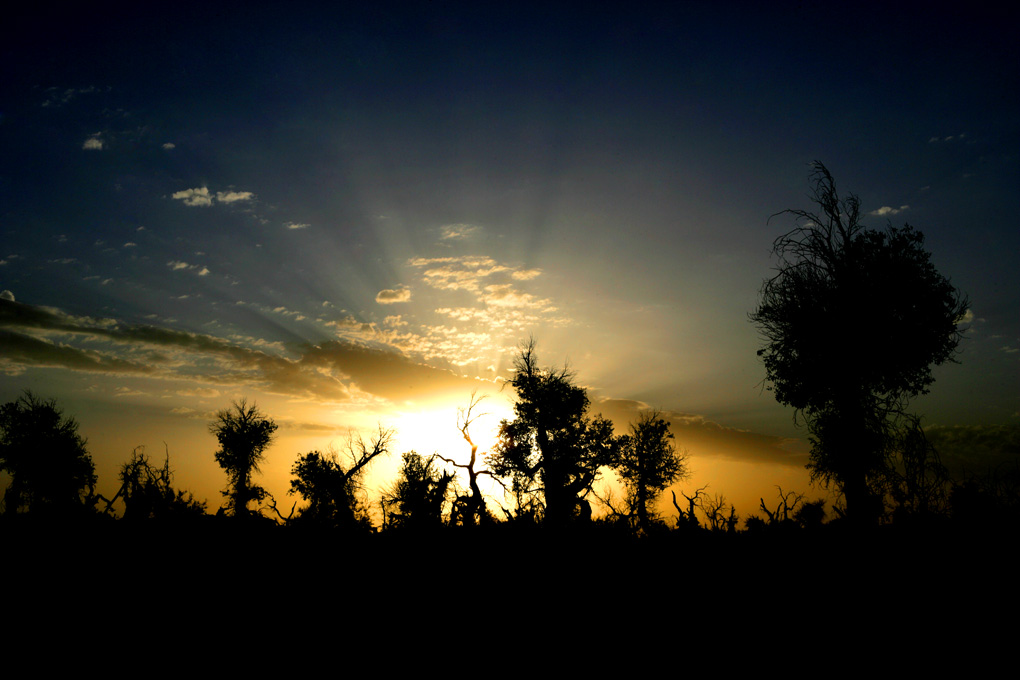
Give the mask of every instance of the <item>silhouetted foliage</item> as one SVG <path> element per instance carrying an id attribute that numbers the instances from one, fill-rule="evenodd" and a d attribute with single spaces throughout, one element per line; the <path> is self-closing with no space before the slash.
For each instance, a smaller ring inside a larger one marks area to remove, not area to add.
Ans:
<path id="1" fill-rule="evenodd" d="M 662 492 L 675 481 L 685 479 L 688 475 L 686 451 L 678 451 L 668 424 L 657 411 L 651 410 L 642 414 L 636 423 L 631 424 L 630 434 L 620 438 L 619 455 L 613 466 L 623 482 L 627 495 L 627 501 L 631 511 L 637 513 L 640 526 L 647 532 L 656 514 L 652 507 Z"/>
<path id="2" fill-rule="evenodd" d="M 619 443 L 613 432 L 612 422 L 600 416 L 588 418 L 589 400 L 585 390 L 574 385 L 566 369 L 558 371 L 539 369 L 535 352 L 535 342 L 531 340 L 521 348 L 514 361 L 515 376 L 507 382 L 516 390 L 515 420 L 501 422 L 497 445 L 489 460 L 493 472 L 502 477 L 510 477 L 518 496 L 542 494 L 546 523 L 563 525 L 575 517 L 590 517 L 590 507 L 583 497 L 592 487 L 602 466 L 611 465 L 617 457 Z"/>
<path id="3" fill-rule="evenodd" d="M 454 481 L 454 474 L 438 467 L 436 454 L 425 457 L 412 451 L 402 454 L 402 464 L 399 477 L 390 492 L 384 495 L 382 502 L 387 524 L 389 527 L 420 530 L 441 525 L 443 521 L 443 511 Z"/>
<path id="4" fill-rule="evenodd" d="M 969 303 L 933 265 L 920 233 L 909 226 L 873 231 L 862 226 L 859 199 L 852 194 L 841 200 L 829 171 L 820 163 L 814 163 L 814 199 L 821 213 L 787 209 L 798 225 L 774 241 L 773 252 L 778 261 L 777 273 L 763 284 L 759 306 L 750 316 L 766 341 L 759 353 L 765 363 L 767 384 L 779 402 L 793 407 L 806 418 L 817 444 L 812 451 L 811 473 L 816 480 L 835 483 L 845 496 L 848 512 L 862 519 L 874 514 L 875 502 L 869 483 L 885 475 L 884 419 L 890 412 L 902 412 L 908 399 L 927 392 L 933 380 L 931 367 L 952 360 L 961 336 L 958 326 Z"/>
<path id="5" fill-rule="evenodd" d="M 323 454 L 317 451 L 300 456 L 292 468 L 291 493 L 298 494 L 310 504 L 300 511 L 298 519 L 324 527 L 348 529 L 360 527 L 367 528 L 371 526 L 366 503 L 361 497 L 362 492 L 361 479 L 367 465 L 379 456 L 387 453 L 393 437 L 393 431 L 380 427 L 377 436 L 371 442 L 367 442 L 360 436 L 349 438 L 346 449 L 347 462 L 342 461 L 340 455 L 334 452 Z"/>
<path id="6" fill-rule="evenodd" d="M 920 423 L 920 418 L 915 416 L 902 416 L 890 438 L 891 448 L 886 482 L 888 494 L 894 505 L 894 515 L 897 519 L 942 516 L 948 514 L 950 485 L 949 475 L 934 446 L 928 439 Z"/>
<path id="7" fill-rule="evenodd" d="M 96 479 L 93 461 L 86 448 L 86 440 L 78 434 L 78 424 L 73 418 L 64 416 L 54 400 L 43 400 L 26 391 L 23 396 L 0 407 L 0 468 L 11 475 L 11 482 L 4 496 L 5 512 L 11 516 L 25 510 L 37 515 L 66 516 L 93 509 L 97 498 L 94 494 Z"/>
<path id="8" fill-rule="evenodd" d="M 267 496 L 266 490 L 252 482 L 252 475 L 259 472 L 265 450 L 272 442 L 277 426 L 273 421 L 262 414 L 254 403 L 249 407 L 244 399 L 229 408 L 219 411 L 214 422 L 210 424 L 210 430 L 217 438 L 221 448 L 215 453 L 216 462 L 226 471 L 228 478 L 228 487 L 222 494 L 228 499 L 230 512 L 237 518 L 250 517 L 249 503 L 263 501 Z"/>
<path id="9" fill-rule="evenodd" d="M 153 466 L 144 452 L 144 447 L 138 447 L 132 454 L 131 460 L 123 465 L 119 477 L 122 484 L 116 495 L 106 505 L 108 510 L 118 498 L 122 498 L 124 505 L 123 519 L 130 521 L 148 519 L 176 519 L 203 515 L 206 511 L 206 504 L 194 499 L 191 493 L 174 489 L 173 484 L 173 474 L 170 468 L 168 453 L 161 468 Z"/>

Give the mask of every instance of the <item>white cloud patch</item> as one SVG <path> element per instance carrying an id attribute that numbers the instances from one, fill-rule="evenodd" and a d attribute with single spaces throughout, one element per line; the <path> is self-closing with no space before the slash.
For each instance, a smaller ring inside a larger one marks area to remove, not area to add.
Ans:
<path id="1" fill-rule="evenodd" d="M 379 292 L 375 298 L 377 303 L 382 304 L 391 304 L 408 302 L 411 298 L 411 291 L 407 288 L 399 289 L 385 289 Z"/>
<path id="2" fill-rule="evenodd" d="M 971 309 L 967 309 L 959 319 L 957 319 L 957 324 L 968 324 L 973 322 L 975 317 L 974 313 Z"/>
<path id="3" fill-rule="evenodd" d="M 127 242 L 123 244 L 124 249 L 125 248 L 132 248 L 137 247 L 137 244 L 133 242 Z"/>
<path id="4" fill-rule="evenodd" d="M 95 133 L 86 139 L 82 146 L 82 150 L 102 150 L 104 147 L 104 142 L 101 138 L 101 133 Z"/>
<path id="5" fill-rule="evenodd" d="M 174 149 L 176 145 L 170 142 L 167 142 L 162 145 L 162 149 L 169 151 Z"/>
<path id="6" fill-rule="evenodd" d="M 286 229 L 291 230 L 299 230 L 308 228 L 310 225 L 306 223 L 297 223 L 289 222 L 285 224 Z"/>
<path id="7" fill-rule="evenodd" d="M 0 299 L 5 300 L 11 302 L 15 302 L 15 298 L 13 293 L 9 290 L 5 289 L 2 291 L 0 291 Z"/>
<path id="8" fill-rule="evenodd" d="M 879 216 L 896 215 L 909 209 L 910 205 L 902 205 L 898 208 L 894 208 L 889 206 L 883 206 L 875 210 L 867 213 L 872 216 Z"/>
<path id="9" fill-rule="evenodd" d="M 207 187 L 200 187 L 178 191 L 171 195 L 173 199 L 183 201 L 185 205 L 193 207 L 202 206 L 212 206 L 213 200 Z"/>

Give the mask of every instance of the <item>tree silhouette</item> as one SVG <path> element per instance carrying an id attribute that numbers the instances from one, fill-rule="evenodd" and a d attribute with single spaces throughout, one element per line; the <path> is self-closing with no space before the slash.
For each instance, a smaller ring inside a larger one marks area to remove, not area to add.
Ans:
<path id="1" fill-rule="evenodd" d="M 402 454 L 402 464 L 399 477 L 390 492 L 384 495 L 382 503 L 388 525 L 395 528 L 403 528 L 421 530 L 441 525 L 445 505 L 454 480 L 454 474 L 439 468 L 436 464 L 437 455 L 425 457 L 412 451 Z"/>
<path id="2" fill-rule="evenodd" d="M 371 442 L 367 442 L 360 436 L 350 435 L 346 449 L 349 463 L 345 463 L 336 452 L 323 453 L 316 451 L 300 456 L 292 468 L 291 493 L 297 493 L 310 504 L 299 513 L 299 520 L 327 527 L 347 529 L 370 526 L 367 509 L 359 495 L 361 491 L 361 478 L 368 464 L 379 456 L 388 452 L 393 436 L 393 431 L 380 426 L 377 435 Z"/>
<path id="3" fill-rule="evenodd" d="M 910 398 L 927 392 L 933 381 L 931 367 L 953 359 L 961 334 L 958 325 L 967 308 L 967 300 L 936 270 L 923 246 L 923 235 L 908 225 L 874 232 L 861 225 L 860 203 L 855 194 L 841 200 L 829 170 L 815 162 L 813 199 L 820 213 L 790 209 L 778 214 L 793 214 L 797 226 L 774 241 L 773 252 L 778 261 L 777 273 L 762 284 L 759 307 L 750 315 L 766 343 L 758 353 L 764 360 L 767 385 L 780 403 L 794 407 L 806 420 L 814 441 L 810 468 L 814 479 L 835 483 L 844 495 L 848 514 L 862 521 L 876 515 L 876 500 L 868 484 L 881 477 L 885 467 L 885 420 L 890 413 L 901 412 Z"/>
<path id="4" fill-rule="evenodd" d="M 12 479 L 4 497 L 6 515 L 13 515 L 25 510 L 37 515 L 67 516 L 93 506 L 97 499 L 94 494 L 96 479 L 93 462 L 86 448 L 86 440 L 78 434 L 78 424 L 73 418 L 64 416 L 54 400 L 39 399 L 27 390 L 23 396 L 0 407 L 0 469 L 8 472 Z"/>
<path id="5" fill-rule="evenodd" d="M 240 402 L 234 402 L 231 408 L 219 411 L 209 429 L 217 438 L 221 448 L 215 453 L 216 462 L 226 471 L 228 478 L 228 487 L 222 494 L 228 498 L 230 511 L 236 518 L 250 517 L 249 502 L 260 502 L 266 498 L 267 492 L 260 486 L 252 483 L 252 475 L 259 472 L 265 450 L 273 440 L 277 424 L 262 414 L 254 403 L 249 406 L 243 398 Z"/>
<path id="6" fill-rule="evenodd" d="M 474 411 L 482 399 L 472 392 L 468 407 L 458 409 L 458 416 L 457 427 L 464 439 L 470 447 L 470 457 L 468 463 L 463 464 L 437 454 L 440 460 L 466 471 L 471 495 L 458 497 L 454 504 L 453 512 L 455 519 L 467 526 L 473 526 L 478 522 L 482 522 L 491 518 L 485 506 L 485 501 L 481 493 L 477 478 L 482 475 L 494 476 L 489 470 L 476 470 L 475 467 L 478 462 L 478 445 L 474 443 L 470 435 L 469 428 L 477 419 L 486 414 L 480 414 Z"/>
<path id="7" fill-rule="evenodd" d="M 668 424 L 657 410 L 643 412 L 636 423 L 632 423 L 630 434 L 621 438 L 620 452 L 614 466 L 624 485 L 631 510 L 637 512 L 639 524 L 646 533 L 649 529 L 652 519 L 656 516 L 651 507 L 666 488 L 675 481 L 684 479 L 689 475 L 686 462 L 687 454 L 677 450 Z"/>
<path id="8" fill-rule="evenodd" d="M 173 474 L 169 464 L 169 456 L 168 452 L 162 467 L 153 466 L 144 452 L 144 447 L 139 447 L 134 450 L 130 461 L 122 465 L 119 477 L 122 484 L 116 495 L 107 504 L 107 512 L 118 498 L 122 498 L 124 505 L 123 518 L 128 521 L 148 519 L 166 519 L 205 515 L 206 503 L 195 500 L 190 492 L 176 490 L 173 486 Z"/>
<path id="9" fill-rule="evenodd" d="M 590 516 L 590 507 L 582 497 L 592 488 L 601 467 L 612 464 L 617 456 L 619 440 L 614 436 L 612 422 L 600 416 L 588 418 L 589 400 L 585 390 L 574 385 L 567 370 L 554 371 L 539 369 L 533 339 L 521 347 L 514 361 L 515 375 L 508 382 L 516 391 L 515 420 L 500 422 L 498 443 L 490 458 L 490 465 L 494 473 L 502 477 L 512 477 L 516 488 L 529 483 L 528 493 L 542 493 L 545 504 L 545 521 L 555 526 L 564 525 L 577 516 Z"/>

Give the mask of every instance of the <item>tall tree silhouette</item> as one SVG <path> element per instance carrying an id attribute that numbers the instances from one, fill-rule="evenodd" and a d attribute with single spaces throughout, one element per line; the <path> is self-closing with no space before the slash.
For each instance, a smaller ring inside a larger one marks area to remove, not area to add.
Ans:
<path id="1" fill-rule="evenodd" d="M 780 403 L 794 407 L 807 421 L 814 443 L 809 467 L 814 479 L 835 483 L 845 496 L 847 515 L 861 521 L 877 515 L 882 506 L 868 485 L 884 474 L 888 415 L 902 411 L 910 398 L 927 392 L 933 381 L 931 367 L 953 359 L 961 334 L 958 325 L 969 303 L 934 266 L 923 244 L 923 235 L 908 225 L 883 231 L 868 230 L 861 224 L 860 201 L 853 193 L 841 200 L 830 172 L 817 161 L 814 165 L 814 200 L 820 211 L 787 210 L 780 213 L 794 216 L 795 227 L 775 240 L 772 251 L 778 262 L 777 273 L 763 284 L 758 308 L 750 315 L 766 343 L 758 353 L 764 360 L 767 385 Z"/>
<path id="2" fill-rule="evenodd" d="M 614 465 L 625 487 L 631 512 L 636 512 L 641 528 L 647 532 L 655 515 L 651 508 L 662 492 L 675 481 L 685 479 L 688 475 L 686 451 L 678 451 L 668 424 L 655 409 L 642 413 L 637 422 L 631 424 L 630 433 L 621 438 L 620 454 Z"/>
<path id="3" fill-rule="evenodd" d="M 310 504 L 300 512 L 299 519 L 325 527 L 350 529 L 360 525 L 367 528 L 370 524 L 367 511 L 359 495 L 361 491 L 360 481 L 366 468 L 374 459 L 388 452 L 394 432 L 379 426 L 378 435 L 368 443 L 360 436 L 350 435 L 346 449 L 348 461 L 343 460 L 335 451 L 324 454 L 316 451 L 300 456 L 292 468 L 291 493 L 297 493 Z"/>
<path id="4" fill-rule="evenodd" d="M 54 400 L 43 400 L 26 391 L 23 396 L 0 407 L 0 469 L 9 473 L 12 479 L 4 497 L 5 511 L 9 516 L 25 510 L 37 515 L 67 516 L 94 505 L 96 476 L 92 459 L 86 448 L 86 440 L 78 434 L 78 424 L 73 418 L 64 416 Z"/>
<path id="5" fill-rule="evenodd" d="M 122 498 L 124 505 L 123 520 L 132 521 L 150 519 L 181 519 L 205 514 L 205 501 L 196 501 L 190 492 L 175 489 L 173 485 L 173 473 L 170 467 L 168 452 L 161 467 L 152 464 L 144 451 L 144 447 L 137 447 L 133 452 L 130 461 L 122 465 L 119 477 L 122 484 L 116 495 L 107 504 L 107 512 L 117 499 Z"/>
<path id="6" fill-rule="evenodd" d="M 252 474 L 260 472 L 260 465 L 277 429 L 275 422 L 263 415 L 254 403 L 249 406 L 244 399 L 229 408 L 219 411 L 209 429 L 217 438 L 221 448 L 215 453 L 216 462 L 226 471 L 228 478 L 228 488 L 222 492 L 228 498 L 230 510 L 235 517 L 241 518 L 250 517 L 249 502 L 260 502 L 266 498 L 267 492 L 260 486 L 252 482 Z"/>
<path id="7" fill-rule="evenodd" d="M 538 365 L 533 339 L 521 347 L 514 361 L 515 374 L 507 383 L 516 391 L 515 420 L 501 422 L 497 444 L 490 459 L 492 471 L 501 477 L 515 476 L 515 484 L 525 481 L 531 484 L 528 491 L 541 494 L 544 500 L 546 522 L 555 526 L 567 523 L 580 512 L 584 516 L 587 503 L 582 497 L 592 488 L 602 466 L 611 465 L 616 459 L 619 443 L 613 432 L 612 422 L 600 416 L 588 417 L 589 399 L 585 390 L 573 384 L 572 377 L 567 370 L 542 370 Z"/>

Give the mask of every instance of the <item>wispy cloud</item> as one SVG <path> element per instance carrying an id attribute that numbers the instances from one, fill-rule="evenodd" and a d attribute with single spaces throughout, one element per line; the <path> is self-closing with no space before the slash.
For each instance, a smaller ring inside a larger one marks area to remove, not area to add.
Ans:
<path id="1" fill-rule="evenodd" d="M 249 191 L 229 191 L 227 192 L 217 192 L 216 197 L 219 202 L 228 203 L 232 203 L 240 201 L 248 201 L 254 199 L 254 194 Z"/>
<path id="2" fill-rule="evenodd" d="M 162 149 L 169 151 L 174 149 L 176 145 L 173 143 L 169 142 L 162 144 Z"/>
<path id="3" fill-rule="evenodd" d="M 459 240 L 467 238 L 479 230 L 479 227 L 468 224 L 460 223 L 445 225 L 440 228 L 440 236 L 441 240 Z"/>
<path id="4" fill-rule="evenodd" d="M 410 301 L 411 297 L 411 291 L 407 288 L 399 289 L 384 289 L 378 293 L 375 299 L 377 303 L 386 305 L 398 303 L 404 303 Z"/>
<path id="5" fill-rule="evenodd" d="M 896 215 L 909 209 L 910 205 L 902 205 L 898 208 L 894 208 L 889 206 L 883 206 L 868 213 L 871 216 L 879 216 Z"/>
<path id="6" fill-rule="evenodd" d="M 300 230 L 308 228 L 311 225 L 304 223 L 299 223 L 289 222 L 285 224 L 286 229 L 291 230 Z"/>
<path id="7" fill-rule="evenodd" d="M 186 205 L 192 207 L 204 207 L 211 206 L 216 202 L 229 204 L 233 203 L 254 200 L 254 192 L 246 191 L 232 191 L 211 193 L 208 187 L 204 186 L 179 191 L 172 194 L 173 199 L 182 201 Z"/>
<path id="8" fill-rule="evenodd" d="M 196 265 L 181 261 L 168 261 L 167 266 L 173 271 L 184 271 L 182 270 L 194 271 L 199 276 L 206 276 L 211 273 L 207 267 L 200 265 Z"/>

